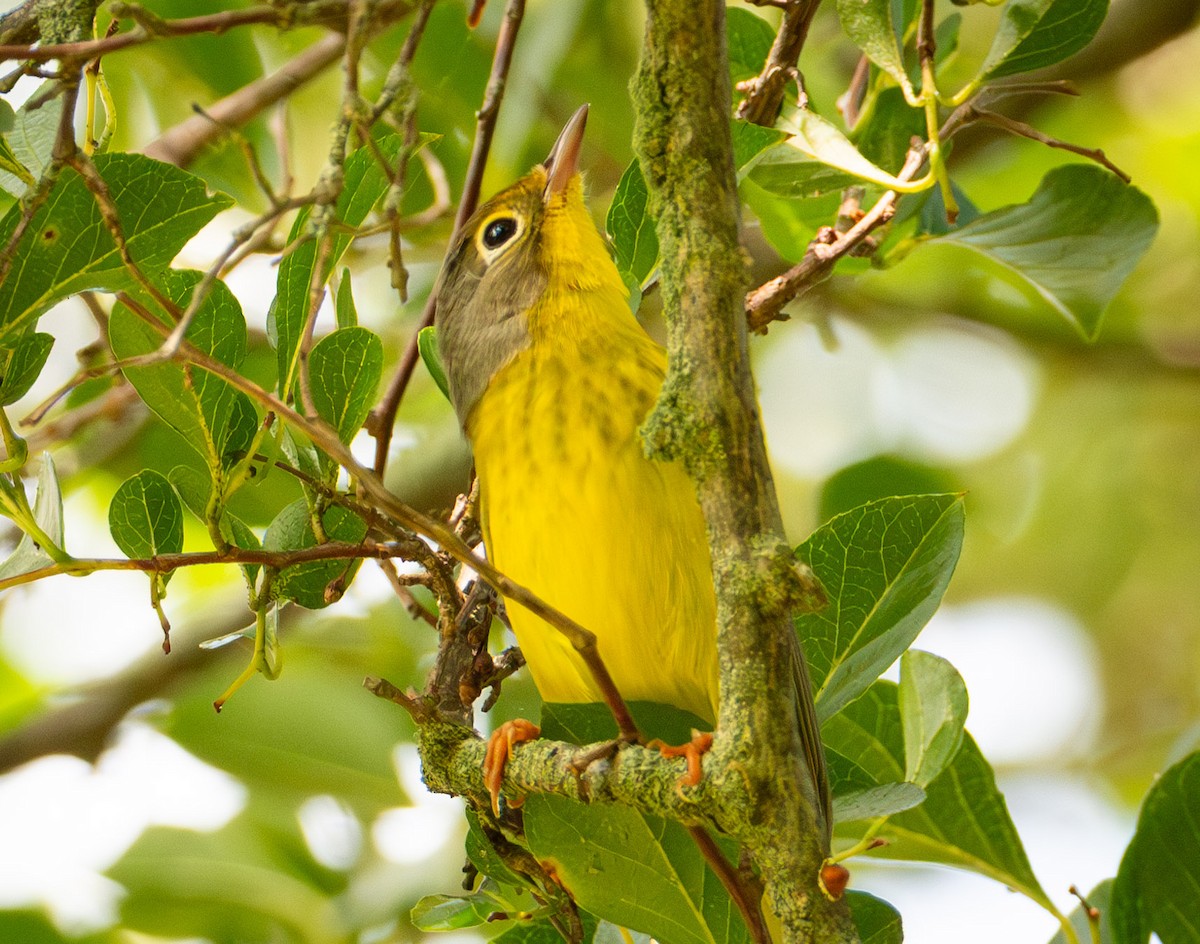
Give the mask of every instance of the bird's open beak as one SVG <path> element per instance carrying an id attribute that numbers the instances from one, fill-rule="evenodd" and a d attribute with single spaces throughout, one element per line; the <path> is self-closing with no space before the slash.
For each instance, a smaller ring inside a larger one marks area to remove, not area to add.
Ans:
<path id="1" fill-rule="evenodd" d="M 544 192 L 544 199 L 548 200 L 552 196 L 564 192 L 570 181 L 577 172 L 579 155 L 587 118 L 589 106 L 585 104 L 578 109 L 564 127 L 543 166 L 547 172 L 547 181 Z"/>

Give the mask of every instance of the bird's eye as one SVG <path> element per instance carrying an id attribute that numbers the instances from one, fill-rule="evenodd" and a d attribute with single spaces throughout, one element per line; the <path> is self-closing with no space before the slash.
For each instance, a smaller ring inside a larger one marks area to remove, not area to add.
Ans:
<path id="1" fill-rule="evenodd" d="M 511 239 L 518 232 L 518 225 L 517 220 L 511 217 L 498 217 L 488 222 L 482 233 L 482 241 L 484 246 L 489 249 L 494 249 L 498 248 Z"/>

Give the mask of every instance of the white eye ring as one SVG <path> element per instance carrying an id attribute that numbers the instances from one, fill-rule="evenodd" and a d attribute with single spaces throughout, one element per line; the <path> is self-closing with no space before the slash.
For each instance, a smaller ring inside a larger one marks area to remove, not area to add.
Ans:
<path id="1" fill-rule="evenodd" d="M 506 249 L 524 231 L 524 222 L 522 217 L 510 211 L 497 213 L 485 220 L 477 232 L 476 241 L 477 247 L 481 255 L 486 261 L 490 262 L 503 253 Z"/>

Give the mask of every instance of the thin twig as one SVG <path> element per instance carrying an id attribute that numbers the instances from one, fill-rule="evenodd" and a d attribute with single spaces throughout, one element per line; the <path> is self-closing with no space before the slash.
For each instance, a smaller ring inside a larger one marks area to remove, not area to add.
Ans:
<path id="1" fill-rule="evenodd" d="M 772 127 L 779 115 L 788 82 L 796 76 L 796 66 L 812 20 L 821 0 L 789 0 L 785 3 L 773 4 L 784 8 L 780 27 L 762 70 L 758 76 L 738 86 L 747 93 L 737 108 L 737 117 L 761 125 Z"/>
<path id="2" fill-rule="evenodd" d="M 136 571 L 148 573 L 168 573 L 187 567 L 214 565 L 258 565 L 280 569 L 302 563 L 340 559 L 362 559 L 404 557 L 410 548 L 407 543 L 365 541 L 358 543 L 330 541 L 304 548 L 278 551 L 262 549 L 242 549 L 231 546 L 225 551 L 185 552 L 158 555 L 148 558 L 116 559 L 91 559 L 79 558 L 66 562 L 49 564 L 44 567 L 0 580 L 0 591 L 60 574 L 87 574 L 98 571 Z"/>
<path id="3" fill-rule="evenodd" d="M 820 242 L 816 240 L 810 244 L 803 258 L 792 268 L 748 293 L 745 302 L 748 325 L 752 331 L 763 331 L 770 322 L 779 318 L 783 308 L 800 294 L 829 274 L 838 260 L 849 253 L 876 228 L 892 218 L 899 195 L 896 191 L 888 190 L 856 224 L 831 242 Z M 911 149 L 897 177 L 903 181 L 914 178 L 926 159 L 924 149 Z"/>
<path id="4" fill-rule="evenodd" d="M 1103 150 L 1083 147 L 1047 135 L 1025 123 L 992 111 L 970 106 L 970 118 L 993 125 L 1009 132 L 1038 142 L 1049 147 L 1068 151 L 1087 158 L 1107 168 L 1127 184 L 1131 182 L 1131 177 L 1108 159 Z"/>
<path id="5" fill-rule="evenodd" d="M 529 610 L 563 635 L 589 668 L 598 688 L 617 721 L 620 737 L 628 741 L 640 741 L 640 733 L 598 650 L 596 635 L 499 570 L 488 560 L 479 556 L 444 522 L 416 510 L 397 499 L 373 472 L 359 463 L 350 450 L 324 421 L 301 414 L 277 396 L 244 377 L 236 370 L 208 355 L 185 340 L 175 356 L 221 379 L 297 429 L 346 470 L 366 498 L 383 514 L 401 526 L 433 542 L 454 560 L 471 568 L 505 598 Z M 169 328 L 136 300 L 122 295 L 122 301 L 156 332 L 165 335 Z"/>
<path id="6" fill-rule="evenodd" d="M 134 18 L 140 23 L 136 29 L 100 39 L 41 45 L 0 45 L 0 60 L 27 60 L 41 62 L 56 60 L 86 60 L 161 39 L 208 33 L 220 34 L 236 27 L 256 24 L 271 25 L 283 30 L 304 26 L 320 25 L 343 30 L 347 28 L 346 0 L 309 0 L 305 2 L 269 4 L 168 21 L 148 16 L 136 4 L 113 4 L 111 9 L 115 16 Z M 381 23 L 393 22 L 412 12 L 413 0 L 377 0 L 373 7 L 374 18 Z"/>
<path id="7" fill-rule="evenodd" d="M 459 231 L 476 208 L 484 171 L 510 68 L 515 44 L 524 13 L 525 0 L 508 0 L 497 39 L 491 72 L 483 103 L 478 113 L 475 139 L 450 243 L 454 242 Z M 411 336 L 384 396 L 368 421 L 368 429 L 376 440 L 374 468 L 376 474 L 382 476 L 386 467 L 393 426 L 400 402 L 415 370 L 418 357 L 418 338 L 421 330 L 433 324 L 436 313 L 436 296 L 431 292 L 416 328 Z"/>

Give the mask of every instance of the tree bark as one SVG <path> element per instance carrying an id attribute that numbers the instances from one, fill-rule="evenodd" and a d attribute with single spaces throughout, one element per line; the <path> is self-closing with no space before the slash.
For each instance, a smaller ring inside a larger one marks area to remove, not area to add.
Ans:
<path id="1" fill-rule="evenodd" d="M 635 148 L 648 189 L 661 249 L 661 281 L 671 363 L 660 399 L 643 432 L 650 455 L 683 461 L 695 481 L 708 526 L 718 604 L 718 635 L 721 665 L 721 705 L 713 758 L 721 769 L 739 771 L 743 776 L 725 778 L 722 789 L 743 791 L 742 802 L 721 803 L 721 807 L 750 809 L 753 820 L 737 829 L 762 872 L 771 906 L 783 923 L 785 941 L 851 942 L 858 939 L 844 900 L 834 901 L 821 892 L 817 880 L 825 855 L 807 768 L 803 763 L 792 693 L 793 610 L 805 602 L 807 588 L 792 566 L 767 459 L 750 369 L 743 301 L 747 282 L 746 259 L 738 241 L 738 203 L 730 126 L 732 92 L 727 62 L 723 0 L 647 0 L 648 18 L 640 66 L 632 84 L 636 111 Z"/>

